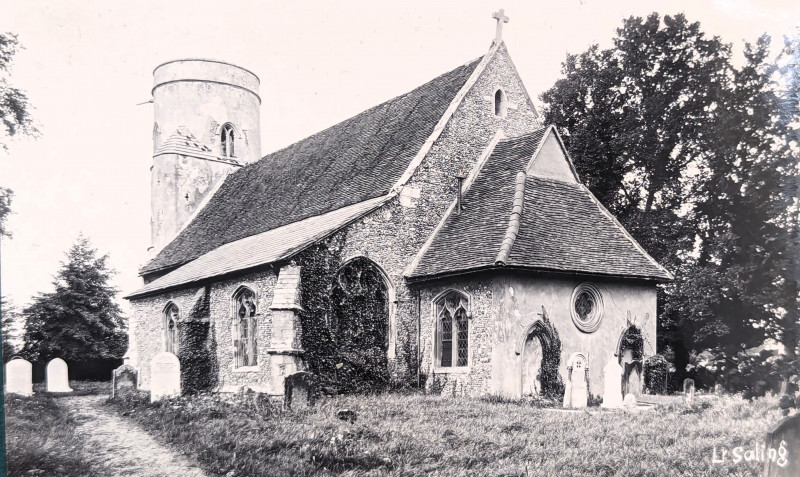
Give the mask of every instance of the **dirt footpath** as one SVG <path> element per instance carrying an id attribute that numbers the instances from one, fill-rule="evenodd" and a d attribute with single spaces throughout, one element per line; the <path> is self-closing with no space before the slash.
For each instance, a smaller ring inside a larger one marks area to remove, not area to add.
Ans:
<path id="1" fill-rule="evenodd" d="M 102 403 L 108 396 L 77 396 L 58 399 L 72 413 L 78 424 L 77 431 L 81 437 L 86 438 L 86 446 L 92 463 L 102 463 L 117 471 L 110 475 L 119 476 L 170 477 L 174 476 L 187 477 L 202 477 L 206 475 L 201 469 L 192 465 L 186 457 L 175 452 L 157 441 L 134 423 L 118 416 L 110 409 L 103 407 Z"/>

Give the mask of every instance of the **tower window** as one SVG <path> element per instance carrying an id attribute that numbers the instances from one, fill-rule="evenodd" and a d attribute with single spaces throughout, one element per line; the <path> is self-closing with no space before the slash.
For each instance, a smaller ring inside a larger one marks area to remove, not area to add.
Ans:
<path id="1" fill-rule="evenodd" d="M 226 157 L 234 157 L 234 128 L 230 123 L 226 123 L 226 124 L 222 126 L 221 135 L 221 156 Z"/>
<path id="2" fill-rule="evenodd" d="M 502 89 L 498 89 L 495 94 L 494 102 L 495 114 L 496 116 L 505 117 L 507 112 L 507 100 L 506 95 Z"/>

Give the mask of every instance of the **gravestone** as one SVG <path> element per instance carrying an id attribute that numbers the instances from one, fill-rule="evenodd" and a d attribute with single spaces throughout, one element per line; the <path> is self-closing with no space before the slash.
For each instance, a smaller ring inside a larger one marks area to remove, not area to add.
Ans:
<path id="1" fill-rule="evenodd" d="M 683 390 L 685 399 L 688 404 L 692 404 L 694 399 L 695 391 L 695 381 L 691 378 L 686 378 L 683 383 Z"/>
<path id="2" fill-rule="evenodd" d="M 796 414 L 783 420 L 766 433 L 763 455 L 764 463 L 762 477 L 795 477 L 800 475 L 800 414 Z"/>
<path id="3" fill-rule="evenodd" d="M 178 358 L 174 354 L 167 352 L 160 352 L 151 360 L 151 402 L 167 397 L 179 396 L 181 392 L 180 385 L 180 366 Z"/>
<path id="4" fill-rule="evenodd" d="M 625 396 L 623 403 L 624 407 L 629 408 L 635 408 L 638 404 L 637 399 L 635 395 L 631 393 L 630 393 Z"/>
<path id="5" fill-rule="evenodd" d="M 31 363 L 21 358 L 14 358 L 6 364 L 5 369 L 6 386 L 5 393 L 15 393 L 25 396 L 29 396 L 33 395 L 32 384 L 32 367 Z"/>
<path id="6" fill-rule="evenodd" d="M 586 378 L 588 367 L 588 361 L 582 353 L 574 353 L 567 362 L 568 372 L 568 380 L 566 384 L 563 407 L 576 409 L 585 408 L 588 402 L 588 384 Z"/>
<path id="7" fill-rule="evenodd" d="M 72 392 L 73 390 L 69 387 L 68 378 L 68 365 L 62 358 L 55 358 L 46 365 L 46 388 L 47 392 Z"/>
<path id="8" fill-rule="evenodd" d="M 284 402 L 287 409 L 303 410 L 313 406 L 316 389 L 316 381 L 314 375 L 308 372 L 298 372 L 286 377 L 284 381 Z"/>
<path id="9" fill-rule="evenodd" d="M 604 369 L 604 388 L 603 401 L 601 405 L 604 408 L 621 408 L 623 404 L 623 399 L 621 390 L 622 372 L 622 368 L 619 364 L 616 358 L 612 356 L 608 361 Z"/>
<path id="10" fill-rule="evenodd" d="M 138 371 L 131 365 L 124 364 L 112 371 L 112 398 L 130 393 L 135 393 L 138 388 Z"/>

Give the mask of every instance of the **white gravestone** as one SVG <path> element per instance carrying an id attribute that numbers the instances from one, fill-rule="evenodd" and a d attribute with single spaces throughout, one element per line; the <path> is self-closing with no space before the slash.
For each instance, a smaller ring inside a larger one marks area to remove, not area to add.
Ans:
<path id="1" fill-rule="evenodd" d="M 622 368 L 619 364 L 616 357 L 612 356 L 608 361 L 604 369 L 604 390 L 602 408 L 621 408 L 623 405 L 623 399 L 621 390 Z"/>
<path id="2" fill-rule="evenodd" d="M 180 395 L 180 366 L 178 358 L 174 354 L 167 352 L 160 352 L 151 360 L 151 403 L 162 398 L 176 396 Z"/>
<path id="3" fill-rule="evenodd" d="M 588 384 L 586 378 L 588 367 L 588 361 L 582 353 L 574 353 L 567 362 L 569 379 L 566 385 L 563 407 L 568 408 L 573 408 L 577 409 L 587 407 L 588 399 Z"/>
<path id="4" fill-rule="evenodd" d="M 29 396 L 33 395 L 32 384 L 32 366 L 30 362 L 20 358 L 15 358 L 7 363 L 5 369 L 6 386 L 5 393 L 14 393 L 25 396 Z"/>
<path id="5" fill-rule="evenodd" d="M 68 378 L 68 365 L 62 358 L 55 358 L 47 364 L 46 371 L 46 388 L 47 392 L 72 392 L 73 390 L 69 387 Z"/>

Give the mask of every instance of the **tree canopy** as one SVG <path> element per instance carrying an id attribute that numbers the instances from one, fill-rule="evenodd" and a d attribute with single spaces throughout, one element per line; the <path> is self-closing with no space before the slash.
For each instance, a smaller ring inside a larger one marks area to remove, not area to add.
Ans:
<path id="1" fill-rule="evenodd" d="M 676 275 L 676 280 L 660 290 L 659 349 L 669 349 L 679 373 L 701 364 L 721 377 L 737 368 L 737 355 L 764 342 L 766 338 L 777 338 L 796 346 L 796 318 L 786 317 L 797 308 L 797 279 L 786 272 L 793 257 L 789 207 L 796 196 L 797 158 L 787 140 L 789 132 L 781 116 L 781 93 L 774 81 L 775 67 L 769 60 L 769 38 L 763 37 L 745 47 L 743 66 L 735 66 L 730 45 L 703 33 L 698 23 L 689 22 L 682 14 L 662 17 L 654 13 L 645 18 L 629 17 L 618 31 L 611 48 L 601 50 L 596 44 L 580 54 L 566 56 L 561 77 L 542 97 L 546 122 L 557 125 L 584 181 L 605 206 L 612 210 L 643 247 Z"/>
<path id="2" fill-rule="evenodd" d="M 125 352 L 127 341 L 126 328 L 122 313 L 114 298 L 117 290 L 109 284 L 112 271 L 107 268 L 107 255 L 98 257 L 88 240 L 81 236 L 66 254 L 67 258 L 55 276 L 53 292 L 40 294 L 21 312 L 25 320 L 24 344 L 21 354 L 31 361 L 47 361 L 57 357 L 70 361 L 84 362 L 96 359 L 119 359 Z"/>
<path id="3" fill-rule="evenodd" d="M 31 107 L 24 92 L 12 86 L 9 80 L 12 59 L 20 47 L 16 35 L 9 33 L 0 33 L 0 120 L 3 126 L 0 133 L 0 147 L 4 150 L 8 149 L 7 141 L 18 133 L 32 135 L 39 133 L 33 124 L 30 112 Z M 11 211 L 11 201 L 14 193 L 9 189 L 0 186 L 0 237 L 12 235 L 6 227 L 6 219 Z"/>

